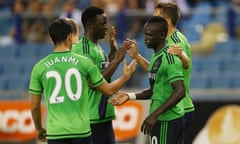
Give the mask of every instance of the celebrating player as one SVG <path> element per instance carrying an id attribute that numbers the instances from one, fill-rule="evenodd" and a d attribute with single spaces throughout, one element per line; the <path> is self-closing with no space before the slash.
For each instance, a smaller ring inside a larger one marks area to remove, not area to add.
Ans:
<path id="1" fill-rule="evenodd" d="M 132 61 L 128 66 L 124 63 L 124 71 L 123 75 L 111 83 L 105 81 L 98 68 L 87 58 L 77 54 L 71 51 L 72 39 L 72 27 L 66 19 L 57 19 L 50 24 L 49 32 L 54 45 L 54 49 L 53 52 L 35 64 L 32 70 L 30 82 L 29 91 L 32 96 L 32 116 L 37 133 L 37 138 L 42 141 L 46 141 L 47 139 L 48 144 L 60 144 L 64 143 L 77 144 L 82 143 L 87 144 L 91 144 L 91 133 L 89 115 L 89 105 L 88 82 L 90 81 L 93 87 L 100 91 L 107 96 L 113 95 L 118 90 L 122 87 L 124 83 L 128 80 L 135 69 L 136 65 L 136 61 Z M 44 94 L 47 111 L 47 118 L 46 131 L 42 124 L 41 101 L 42 94 L 43 96 Z"/>
<path id="2" fill-rule="evenodd" d="M 133 93 L 120 92 L 112 99 L 108 101 L 115 105 L 119 105 L 124 103 L 130 99 L 138 99 L 142 100 L 147 99 L 151 99 L 150 114 L 144 121 L 141 128 L 142 132 L 151 136 L 151 144 L 158 144 L 162 143 L 167 144 L 177 144 L 180 139 L 183 126 L 183 117 L 184 113 L 183 104 L 181 101 L 185 95 L 184 81 L 183 70 L 183 66 L 181 61 L 179 57 L 171 54 L 167 52 L 169 47 L 166 43 L 166 38 L 168 31 L 168 26 L 167 22 L 164 18 L 156 16 L 152 16 L 147 22 L 144 27 L 144 31 L 145 39 L 144 37 L 145 44 L 148 48 L 152 48 L 154 50 L 154 54 L 151 58 L 150 63 L 148 67 L 148 71 L 150 75 L 149 82 L 150 80 L 150 88 L 144 90 L 139 92 Z"/>
<path id="3" fill-rule="evenodd" d="M 107 16 L 103 9 L 96 7 L 89 7 L 83 11 L 82 16 L 82 21 L 84 28 L 84 36 L 80 40 L 78 44 L 74 48 L 73 46 L 73 51 L 86 57 L 90 58 L 93 62 L 99 69 L 102 73 L 104 77 L 107 81 L 111 81 L 111 78 L 120 63 L 123 59 L 125 55 L 127 50 L 131 47 L 132 41 L 125 41 L 122 48 L 117 49 L 116 38 L 116 33 L 114 28 L 111 29 L 110 38 L 110 44 L 111 48 L 109 56 L 106 55 L 101 47 L 98 43 L 98 40 L 103 39 L 107 32 Z M 115 144 L 115 139 L 113 127 L 112 120 L 115 119 L 115 114 L 113 105 L 107 103 L 108 97 L 104 96 L 104 94 L 99 91 L 95 89 L 89 89 L 89 98 L 90 106 L 89 104 L 90 113 L 90 117 L 92 133 L 92 139 L 93 144 Z"/>

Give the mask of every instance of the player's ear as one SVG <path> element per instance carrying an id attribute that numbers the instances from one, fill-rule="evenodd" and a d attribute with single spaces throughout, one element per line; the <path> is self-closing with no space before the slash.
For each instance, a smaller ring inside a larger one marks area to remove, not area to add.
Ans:
<path id="1" fill-rule="evenodd" d="M 161 32 L 160 35 L 161 39 L 165 39 L 166 37 L 166 33 L 165 32 Z"/>
<path id="2" fill-rule="evenodd" d="M 87 23 L 86 24 L 86 28 L 89 29 L 93 29 L 94 28 L 94 24 L 89 22 Z"/>
<path id="3" fill-rule="evenodd" d="M 72 44 L 73 34 L 71 33 L 67 36 L 67 40 L 71 42 Z"/>

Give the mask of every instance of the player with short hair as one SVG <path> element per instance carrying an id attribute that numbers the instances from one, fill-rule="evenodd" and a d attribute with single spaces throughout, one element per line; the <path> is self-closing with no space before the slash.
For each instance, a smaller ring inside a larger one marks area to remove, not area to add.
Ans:
<path id="1" fill-rule="evenodd" d="M 169 47 L 169 46 L 166 42 L 166 38 L 168 31 L 168 26 L 167 22 L 164 18 L 156 16 L 152 16 L 146 23 L 144 27 L 144 36 L 145 45 L 149 48 L 151 48 L 155 51 L 151 58 L 148 67 L 149 76 L 150 88 L 138 92 L 132 93 L 120 92 L 113 98 L 109 102 L 115 105 L 119 105 L 124 103 L 130 99 L 136 99 L 140 100 L 151 99 L 150 111 L 150 115 L 145 119 L 142 125 L 141 130 L 144 134 L 149 134 L 151 137 L 151 144 L 177 144 L 181 136 L 183 125 L 183 120 L 184 110 L 181 101 L 185 95 L 183 69 L 183 65 L 179 57 L 174 55 L 167 52 Z"/>
<path id="2" fill-rule="evenodd" d="M 186 38 L 176 27 L 177 24 L 180 18 L 180 11 L 178 7 L 175 3 L 170 3 L 160 2 L 158 3 L 157 3 L 153 13 L 154 16 L 160 16 L 166 19 L 168 23 L 168 32 L 166 40 L 170 47 L 168 50 L 168 52 L 176 55 L 180 57 L 183 64 L 184 70 L 183 68 L 184 76 L 184 82 L 186 93 L 186 95 L 183 100 L 185 112 L 184 121 L 184 127 L 182 143 L 184 138 L 192 119 L 194 111 L 195 110 L 191 95 L 190 94 L 190 77 L 192 66 L 192 57 L 190 44 L 188 42 Z M 144 70 L 147 71 L 149 64 L 148 60 L 145 59 L 138 51 L 136 44 L 136 42 L 134 42 L 135 46 L 128 50 L 128 53 L 130 57 L 137 60 L 137 61 Z"/>
<path id="3" fill-rule="evenodd" d="M 107 16 L 103 9 L 96 7 L 88 7 L 83 11 L 82 16 L 82 22 L 84 29 L 84 36 L 80 40 L 78 44 L 74 48 L 73 46 L 73 51 L 86 57 L 90 58 L 93 62 L 99 69 L 102 73 L 104 77 L 107 81 L 111 81 L 111 78 L 118 66 L 120 64 L 124 57 L 128 48 L 131 46 L 132 42 L 128 41 L 124 42 L 122 48 L 117 49 L 116 38 L 116 34 L 114 30 L 110 34 L 110 52 L 109 56 L 106 55 L 102 48 L 98 43 L 99 40 L 104 38 L 106 34 L 108 29 L 107 24 Z M 113 127 L 112 122 L 115 118 L 115 113 L 113 105 L 107 103 L 108 98 L 104 94 L 99 91 L 95 89 L 89 89 L 89 95 L 90 95 L 89 99 L 90 105 L 89 104 L 90 114 L 90 118 L 92 133 L 92 140 L 93 144 L 115 144 L 115 139 Z"/>
<path id="4" fill-rule="evenodd" d="M 108 96 L 112 95 L 119 90 L 130 77 L 136 66 L 136 62 L 132 61 L 128 67 L 124 62 L 124 71 L 123 75 L 111 83 L 109 83 L 104 79 L 99 70 L 92 62 L 91 60 L 75 53 L 71 52 L 72 38 L 72 28 L 68 21 L 64 19 L 58 19 L 53 21 L 49 27 L 49 33 L 54 45 L 54 49 L 53 52 L 35 64 L 32 70 L 30 81 L 29 92 L 32 96 L 32 109 L 31 107 L 32 116 L 37 133 L 37 138 L 42 141 L 48 141 L 48 144 L 63 144 L 61 143 L 77 144 L 82 143 L 87 144 L 91 144 L 91 133 L 89 115 L 89 105 L 88 82 L 90 81 L 93 87 Z M 42 94 L 44 95 L 47 112 L 47 118 L 46 131 L 42 124 L 41 101 Z"/>

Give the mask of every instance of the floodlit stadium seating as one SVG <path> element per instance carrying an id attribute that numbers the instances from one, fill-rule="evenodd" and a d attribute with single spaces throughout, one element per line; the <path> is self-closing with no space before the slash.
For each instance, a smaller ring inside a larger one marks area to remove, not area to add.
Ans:
<path id="1" fill-rule="evenodd" d="M 38 56 L 38 51 L 40 48 L 38 44 L 36 43 L 25 43 L 27 44 L 22 44 L 17 50 L 17 57 L 22 58 L 26 58 L 26 59 L 30 58 L 34 58 Z"/>
<path id="2" fill-rule="evenodd" d="M 209 78 L 209 88 L 215 88 L 219 89 L 224 88 L 232 88 L 233 86 L 232 80 L 232 76 L 227 74 L 223 75 L 218 75 L 214 74 L 216 75 L 211 75 Z"/>
<path id="3" fill-rule="evenodd" d="M 208 75 L 206 74 L 198 73 L 194 73 L 191 75 L 190 84 L 190 88 L 193 89 L 204 89 L 209 88 L 209 84 Z"/>
<path id="4" fill-rule="evenodd" d="M 16 56 L 16 52 L 18 48 L 18 46 L 14 44 L 10 45 L 2 46 L 0 46 L 0 56 L 1 54 L 0 60 L 3 61 L 8 60 L 6 59 L 12 58 Z"/>
<path id="5" fill-rule="evenodd" d="M 191 84 L 192 88 L 198 87 L 199 88 L 240 88 L 240 82 L 238 82 L 239 78 L 240 66 L 239 67 L 240 59 L 239 49 L 240 41 L 238 40 L 228 40 L 230 41 L 223 42 L 219 42 L 216 44 L 212 53 L 208 55 L 200 56 L 196 56 L 196 58 L 193 54 L 193 68 L 192 73 Z M 207 83 L 205 80 L 202 79 L 207 79 Z"/>
<path id="6" fill-rule="evenodd" d="M 42 43 L 44 44 L 39 44 L 38 55 L 38 59 L 42 58 L 46 56 L 52 52 L 53 50 L 53 45 L 50 43 Z"/>
<path id="7" fill-rule="evenodd" d="M 6 78 L 4 77 L 0 77 L 1 81 L 0 79 L 0 90 L 5 90 L 6 88 Z"/>
<path id="8" fill-rule="evenodd" d="M 8 77 L 8 79 L 6 79 L 6 89 L 9 90 L 27 90 L 28 86 L 28 79 L 20 75 L 19 76 L 15 75 L 17 76 Z"/>
<path id="9" fill-rule="evenodd" d="M 22 72 L 22 66 L 21 62 L 16 59 L 10 59 L 12 60 L 5 61 L 3 65 L 3 68 L 2 73 L 5 75 L 11 76 L 18 75 L 22 74 L 23 70 Z"/>

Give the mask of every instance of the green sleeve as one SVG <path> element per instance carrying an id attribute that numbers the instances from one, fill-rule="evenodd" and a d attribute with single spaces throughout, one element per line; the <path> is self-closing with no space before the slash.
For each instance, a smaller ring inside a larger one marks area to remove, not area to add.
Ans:
<path id="1" fill-rule="evenodd" d="M 173 82 L 179 80 L 184 80 L 183 72 L 183 68 L 181 60 L 177 57 L 177 56 L 173 55 L 174 63 L 171 64 L 167 66 L 168 81 Z"/>
<path id="2" fill-rule="evenodd" d="M 29 89 L 29 93 L 32 94 L 37 95 L 41 95 L 43 91 L 43 88 L 41 83 L 40 78 L 38 67 L 38 65 L 35 65 L 33 68 L 31 75 Z"/>
<path id="3" fill-rule="evenodd" d="M 97 87 L 103 83 L 105 81 L 98 67 L 94 64 L 93 63 L 92 61 L 88 60 L 89 62 L 88 61 L 89 65 L 88 63 L 89 69 L 88 67 L 89 72 L 88 70 L 90 80 L 93 86 L 93 87 Z"/>

